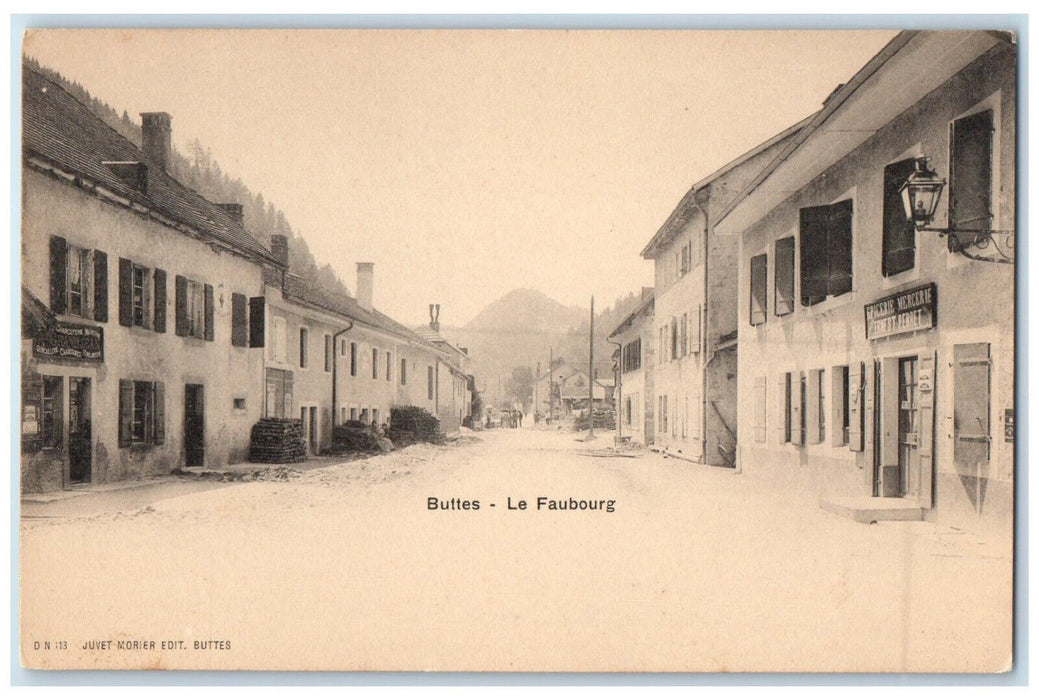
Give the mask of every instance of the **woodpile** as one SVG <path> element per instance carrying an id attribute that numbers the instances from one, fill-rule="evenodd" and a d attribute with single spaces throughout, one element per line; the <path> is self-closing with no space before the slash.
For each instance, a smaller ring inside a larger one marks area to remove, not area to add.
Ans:
<path id="1" fill-rule="evenodd" d="M 265 418 L 254 424 L 251 432 L 250 461 L 264 463 L 288 463 L 305 461 L 307 449 L 301 420 Z"/>

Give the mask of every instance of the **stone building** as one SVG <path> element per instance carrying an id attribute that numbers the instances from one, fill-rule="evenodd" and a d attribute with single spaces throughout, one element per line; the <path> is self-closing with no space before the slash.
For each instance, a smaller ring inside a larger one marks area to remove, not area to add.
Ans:
<path id="1" fill-rule="evenodd" d="M 440 419 L 441 429 L 448 433 L 456 431 L 471 417 L 472 398 L 469 350 L 453 343 L 440 334 L 439 313 L 439 304 L 430 304 L 430 324 L 426 327 L 418 327 L 413 332 L 436 350 L 426 367 L 426 380 L 427 394 L 424 400 L 433 404 L 429 409 Z"/>
<path id="2" fill-rule="evenodd" d="M 642 251 L 643 258 L 654 260 L 655 276 L 654 314 L 656 327 L 653 374 L 654 408 L 654 442 L 663 448 L 704 464 L 734 466 L 737 437 L 736 395 L 737 391 L 737 237 L 718 235 L 714 228 L 716 215 L 773 156 L 799 133 L 806 121 L 792 127 L 726 165 L 693 186 Z"/>
<path id="3" fill-rule="evenodd" d="M 168 472 L 177 466 L 218 465 L 247 458 L 251 425 L 261 416 L 263 351 L 249 335 L 249 298 L 263 297 L 263 267 L 283 265 L 244 229 L 234 207 L 212 204 L 168 174 L 171 120 L 167 113 L 143 113 L 143 150 L 122 137 L 60 86 L 26 64 L 22 72 L 23 103 L 21 271 L 30 307 L 45 305 L 48 312 L 23 329 L 21 356 L 21 420 L 22 488 L 31 492 Z"/>
<path id="4" fill-rule="evenodd" d="M 654 293 L 652 288 L 643 288 L 641 298 L 634 308 L 608 336 L 609 342 L 617 344 L 616 358 L 618 378 L 615 395 L 616 414 L 621 435 L 639 444 L 648 445 L 654 443 L 654 361 L 655 351 L 654 346 L 656 331 L 654 309 Z"/>
<path id="5" fill-rule="evenodd" d="M 1012 36 L 986 31 L 904 31 L 830 97 L 824 107 L 718 215 L 717 231 L 739 239 L 739 464 L 742 469 L 785 486 L 802 486 L 821 492 L 830 508 L 865 521 L 893 517 L 967 523 L 1007 521 L 1012 515 L 1014 474 L 1015 207 L 1017 50 Z M 914 224 L 904 204 L 905 183 L 934 171 L 942 189 L 932 223 Z"/>

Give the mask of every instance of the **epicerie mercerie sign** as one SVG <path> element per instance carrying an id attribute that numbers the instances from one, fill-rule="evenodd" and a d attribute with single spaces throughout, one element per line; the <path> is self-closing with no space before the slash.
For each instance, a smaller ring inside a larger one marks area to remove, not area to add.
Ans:
<path id="1" fill-rule="evenodd" d="M 58 321 L 37 336 L 33 342 L 33 353 L 36 358 L 103 361 L 103 331 L 102 327 L 79 325 Z"/>
<path id="2" fill-rule="evenodd" d="M 868 341 L 933 328 L 936 323 L 936 306 L 937 298 L 936 285 L 932 283 L 896 294 L 865 306 L 866 336 Z"/>

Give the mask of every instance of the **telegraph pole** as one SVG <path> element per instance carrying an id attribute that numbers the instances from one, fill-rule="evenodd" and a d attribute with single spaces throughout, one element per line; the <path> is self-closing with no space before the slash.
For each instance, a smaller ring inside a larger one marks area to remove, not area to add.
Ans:
<path id="1" fill-rule="evenodd" d="M 588 439 L 594 437 L 593 403 L 594 393 L 594 386 L 595 382 L 594 375 L 594 295 L 591 299 L 590 323 L 589 344 L 589 403 L 588 408 L 589 428 Z"/>
<path id="2" fill-rule="evenodd" d="M 553 349 L 550 345 L 550 359 L 548 371 L 549 379 L 549 409 L 547 423 L 550 424 L 553 417 L 554 409 L 554 397 L 552 376 L 554 359 L 553 356 Z"/>

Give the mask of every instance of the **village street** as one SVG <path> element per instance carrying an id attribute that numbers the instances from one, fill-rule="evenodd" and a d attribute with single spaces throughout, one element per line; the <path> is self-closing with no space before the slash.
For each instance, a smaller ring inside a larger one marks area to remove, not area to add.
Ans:
<path id="1" fill-rule="evenodd" d="M 22 659 L 32 666 L 76 666 L 77 658 L 94 667 L 327 669 L 332 670 L 842 670 L 997 670 L 1009 663 L 1012 565 L 1008 541 L 919 523 L 859 524 L 819 510 L 815 496 L 764 488 L 745 475 L 645 452 L 636 458 L 592 456 L 613 444 L 610 433 L 584 444 L 573 434 L 522 429 L 484 432 L 441 447 L 415 446 L 384 456 L 310 470 L 288 480 L 225 484 L 172 481 L 118 497 L 95 494 L 25 508 L 21 526 Z M 539 510 L 537 498 L 605 501 L 614 512 Z M 452 509 L 429 510 L 431 497 Z"/>

